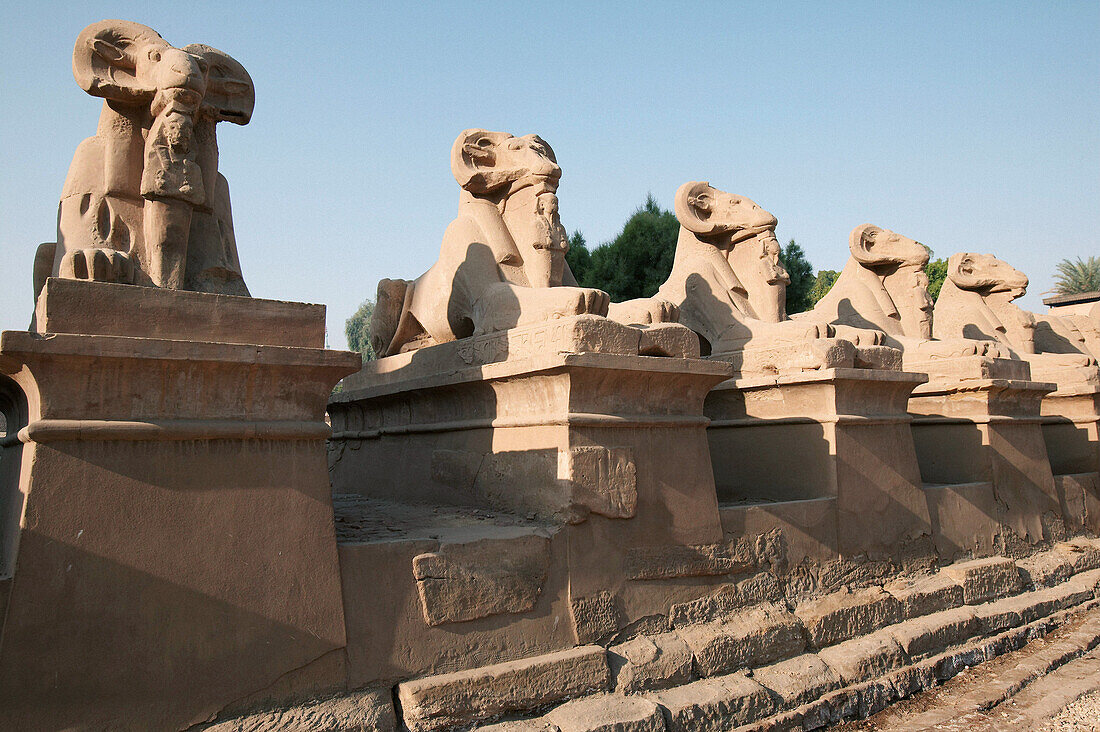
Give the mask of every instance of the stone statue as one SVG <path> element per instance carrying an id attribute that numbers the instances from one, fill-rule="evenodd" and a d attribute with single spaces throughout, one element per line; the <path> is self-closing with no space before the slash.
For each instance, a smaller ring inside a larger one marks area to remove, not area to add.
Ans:
<path id="1" fill-rule="evenodd" d="M 905 351 L 911 361 L 975 355 L 1008 356 L 1008 351 L 986 341 L 964 340 L 962 336 L 933 342 L 933 301 L 928 291 L 928 280 L 925 268 L 929 260 L 928 250 L 920 243 L 891 231 L 869 224 L 855 227 L 849 238 L 850 257 L 835 284 L 809 313 L 796 315 L 839 325 L 876 329 L 885 333 L 885 343 Z"/>
<path id="2" fill-rule="evenodd" d="M 935 307 L 934 332 L 937 337 L 978 339 L 997 342 L 1030 362 L 1037 380 L 1049 379 L 1059 381 L 1076 373 L 1084 379 L 1093 380 L 1096 361 L 1090 343 L 1100 343 L 1090 319 L 1036 314 L 1021 309 L 1013 301 L 1025 294 L 1029 281 L 1026 275 L 993 256 L 968 252 L 951 255 L 948 264 L 948 274 Z"/>
<path id="3" fill-rule="evenodd" d="M 461 133 L 452 147 L 451 169 L 461 188 L 458 215 L 445 231 L 438 261 L 416 281 L 381 280 L 371 326 L 374 352 L 385 355 L 574 315 L 594 314 L 633 324 L 674 322 L 677 310 L 669 303 L 647 298 L 614 305 L 605 291 L 579 287 L 565 260 L 569 240 L 559 218 L 556 192 L 561 172 L 551 147 L 537 135 L 518 136 L 472 128 Z"/>
<path id="4" fill-rule="evenodd" d="M 715 189 L 705 182 L 690 182 L 681 186 L 675 197 L 675 212 L 681 226 L 671 274 L 656 295 L 675 304 L 680 308 L 680 322 L 698 333 L 704 341 L 704 352 L 715 354 L 739 353 L 752 342 L 754 347 L 772 347 L 784 344 L 806 344 L 810 341 L 840 337 L 860 347 L 873 347 L 881 342 L 882 334 L 872 330 L 849 328 L 842 333 L 825 322 L 812 319 L 788 320 L 785 310 L 785 289 L 790 277 L 779 262 L 780 248 L 775 236 L 776 218 L 749 199 Z"/>
<path id="5" fill-rule="evenodd" d="M 96 135 L 80 143 L 70 167 L 59 206 L 58 241 L 40 246 L 35 265 L 35 297 L 48 276 L 240 295 L 249 294 L 243 281 L 233 232 L 228 183 L 218 172 L 218 151 L 214 126 L 220 121 L 247 124 L 255 104 L 252 79 L 238 61 L 205 44 L 174 48 L 150 28 L 130 21 L 108 20 L 89 25 L 78 36 L 72 57 L 75 81 L 91 95 L 105 98 Z"/>

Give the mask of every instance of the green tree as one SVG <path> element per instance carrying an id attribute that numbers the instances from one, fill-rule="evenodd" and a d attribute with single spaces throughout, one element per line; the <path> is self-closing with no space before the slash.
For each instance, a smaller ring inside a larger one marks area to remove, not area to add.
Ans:
<path id="1" fill-rule="evenodd" d="M 375 303 L 367 298 L 358 309 L 345 323 L 345 331 L 349 349 L 362 353 L 364 361 L 374 360 L 375 356 L 371 345 L 370 332 L 370 324 Z"/>
<path id="2" fill-rule="evenodd" d="M 786 247 L 781 247 L 779 257 L 780 262 L 789 274 L 790 281 L 786 289 L 786 310 L 788 314 L 803 312 L 809 309 L 812 304 L 810 292 L 816 282 L 812 267 L 801 247 L 792 238 Z"/>
<path id="3" fill-rule="evenodd" d="M 1063 295 L 1100 291 L 1100 257 L 1090 256 L 1087 260 L 1079 257 L 1075 262 L 1065 259 L 1059 262 L 1056 266 L 1057 275 L 1055 281 L 1055 290 L 1058 294 Z"/>
<path id="4" fill-rule="evenodd" d="M 591 254 L 587 247 L 585 238 L 580 231 L 576 230 L 569 238 L 569 249 L 566 255 L 566 261 L 569 267 L 578 283 L 582 283 L 591 266 Z"/>
<path id="5" fill-rule="evenodd" d="M 680 225 L 671 211 L 662 210 L 650 193 L 643 205 L 628 219 L 620 233 L 610 242 L 592 250 L 590 265 L 577 279 L 582 286 L 601 289 L 609 293 L 613 301 L 618 302 L 636 298 L 653 296 L 670 275 Z"/>
<path id="6" fill-rule="evenodd" d="M 830 290 L 839 277 L 840 273 L 833 270 L 820 270 L 817 274 L 808 295 L 811 308 L 817 304 Z"/>
<path id="7" fill-rule="evenodd" d="M 938 258 L 930 261 L 925 267 L 925 271 L 929 282 L 928 291 L 933 300 L 937 300 L 943 285 L 946 279 L 948 270 L 948 261 L 942 258 Z"/>

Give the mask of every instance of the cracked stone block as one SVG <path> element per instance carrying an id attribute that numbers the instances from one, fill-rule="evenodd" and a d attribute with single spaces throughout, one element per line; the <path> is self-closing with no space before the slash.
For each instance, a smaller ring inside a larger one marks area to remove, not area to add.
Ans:
<path id="1" fill-rule="evenodd" d="M 908 660 L 904 652 L 888 630 L 883 630 L 868 635 L 852 639 L 821 650 L 816 654 L 839 674 L 844 683 L 852 684 L 883 675 L 906 664 Z"/>
<path id="2" fill-rule="evenodd" d="M 1100 550 L 1093 541 L 1085 539 L 1073 539 L 1057 545 L 1052 550 L 1062 555 L 1072 568 L 1075 574 L 1100 568 Z"/>
<path id="3" fill-rule="evenodd" d="M 809 702 L 841 686 L 841 679 L 827 664 L 814 654 L 804 654 L 781 662 L 754 670 L 753 679 L 773 693 L 781 707 L 788 708 Z"/>
<path id="4" fill-rule="evenodd" d="M 893 687 L 898 698 L 905 698 L 935 686 L 937 682 L 932 669 L 926 666 L 914 665 L 904 667 L 888 675 L 886 679 Z"/>
<path id="5" fill-rule="evenodd" d="M 692 678 L 692 652 L 676 633 L 665 633 L 653 636 L 641 636 L 610 648 L 608 657 L 611 665 L 614 691 L 629 693 L 670 687 L 689 682 Z"/>
<path id="6" fill-rule="evenodd" d="M 1062 552 L 1052 550 L 1037 553 L 1017 561 L 1019 571 L 1024 582 L 1036 588 L 1047 587 L 1063 582 L 1074 574 L 1073 567 Z"/>
<path id="7" fill-rule="evenodd" d="M 207 732 L 275 732 L 279 730 L 315 730 L 319 732 L 356 732 L 369 730 L 373 732 L 396 732 L 396 719 L 392 699 L 391 689 L 387 687 L 350 693 L 339 697 L 301 704 L 284 709 L 261 712 L 214 724 L 203 729 Z"/>
<path id="8" fill-rule="evenodd" d="M 612 634 L 619 628 L 620 614 L 614 595 L 606 591 L 602 590 L 589 597 L 570 597 L 570 607 L 576 643 L 593 643 Z"/>
<path id="9" fill-rule="evenodd" d="M 573 487 L 573 501 L 593 512 L 611 518 L 632 518 L 637 511 L 637 493 L 636 470 L 632 449 L 627 447 L 578 446 L 559 453 L 559 476 L 567 476 Z"/>
<path id="10" fill-rule="evenodd" d="M 642 697 L 612 694 L 586 697 L 568 702 L 545 715 L 546 720 L 557 727 L 562 732 L 664 732 L 666 728 L 665 719 L 659 707 L 651 700 Z"/>
<path id="11" fill-rule="evenodd" d="M 804 631 L 799 621 L 782 606 L 770 603 L 758 606 L 723 622 L 687 627 L 677 631 L 693 653 L 695 673 L 702 678 L 731 672 L 740 668 L 761 666 L 799 654 L 805 649 Z"/>
<path id="12" fill-rule="evenodd" d="M 725 732 L 738 726 L 749 724 L 775 712 L 775 703 L 768 691 L 758 683 L 743 674 L 733 674 L 699 681 L 647 695 L 651 699 L 663 707 L 668 732 Z"/>
<path id="13" fill-rule="evenodd" d="M 903 609 L 901 602 L 878 586 L 853 591 L 843 590 L 801 605 L 794 612 L 807 628 L 813 647 L 822 648 L 874 631 L 901 620 Z"/>
<path id="14" fill-rule="evenodd" d="M 922 656 L 962 642 L 975 635 L 980 623 L 970 607 L 960 607 L 905 621 L 888 629 L 890 633 L 910 658 Z"/>
<path id="15" fill-rule="evenodd" d="M 1080 590 L 1093 592 L 1094 597 L 1100 597 L 1100 570 L 1091 570 L 1074 576 L 1070 581 L 1065 584 L 1070 587 Z"/>
<path id="16" fill-rule="evenodd" d="M 1089 589 L 1072 586 L 1072 583 L 1065 583 L 1057 586 L 1023 594 L 1003 600 L 995 604 L 1000 605 L 1017 613 L 1025 624 L 1048 616 L 1056 611 L 1068 608 L 1093 599 L 1093 592 Z"/>
<path id="17" fill-rule="evenodd" d="M 472 728 L 478 732 L 560 732 L 557 728 L 542 718 L 511 720 L 487 724 L 479 724 Z"/>
<path id="18" fill-rule="evenodd" d="M 534 607 L 547 576 L 550 558 L 550 540 L 544 536 L 533 534 L 506 539 L 484 539 L 463 543 L 443 544 L 438 551 L 417 555 L 412 561 L 425 622 L 433 626 L 476 619 L 498 614 L 528 612 Z"/>
<path id="19" fill-rule="evenodd" d="M 741 608 L 766 602 L 777 602 L 783 599 L 783 589 L 776 577 L 769 572 L 762 572 L 747 578 L 735 584 L 724 585 L 712 595 L 687 602 L 672 605 L 670 609 L 669 620 L 674 629 L 688 625 L 715 621 L 727 617 Z"/>
<path id="20" fill-rule="evenodd" d="M 624 564 L 624 573 L 630 580 L 649 580 L 701 576 L 714 576 L 746 572 L 756 567 L 753 549 L 744 542 L 723 542 L 718 544 L 691 546 L 680 545 L 632 548 L 628 551 Z"/>
<path id="21" fill-rule="evenodd" d="M 605 649 L 597 646 L 583 646 L 563 651 L 474 669 L 400 682 L 397 689 L 405 723 L 411 732 L 427 732 L 473 723 L 505 714 L 528 711 L 553 702 L 608 690 L 610 675 Z"/>
<path id="22" fill-rule="evenodd" d="M 911 578 L 904 578 L 885 584 L 884 589 L 902 604 L 902 614 L 904 618 L 913 618 L 963 605 L 963 590 L 951 577 L 939 573 Z"/>
<path id="23" fill-rule="evenodd" d="M 997 633 L 1022 625 L 1024 621 L 1017 611 L 1001 602 L 995 602 L 972 606 L 980 633 L 986 635 Z"/>
<path id="24" fill-rule="evenodd" d="M 1012 560 L 1001 557 L 991 557 L 958 563 L 944 567 L 941 571 L 959 583 L 963 589 L 965 604 L 977 604 L 1016 593 L 1020 590 L 1022 582 L 1017 566 Z"/>

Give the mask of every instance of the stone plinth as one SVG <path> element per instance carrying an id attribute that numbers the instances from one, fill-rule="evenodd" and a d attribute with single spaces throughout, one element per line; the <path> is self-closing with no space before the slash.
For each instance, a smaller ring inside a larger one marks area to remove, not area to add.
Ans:
<path id="1" fill-rule="evenodd" d="M 938 548 L 945 557 L 968 551 L 986 555 L 1015 542 L 1033 543 L 1057 537 L 1065 531 L 1063 508 L 1056 489 L 1041 425 L 1040 408 L 1045 396 L 1056 388 L 1054 384 L 1031 381 L 1027 362 L 983 357 L 969 357 L 927 362 L 919 366 L 931 374 L 929 383 L 915 389 L 908 408 L 914 417 L 913 433 L 922 475 L 929 496 Z"/>
<path id="2" fill-rule="evenodd" d="M 1042 430 L 1052 471 L 1070 530 L 1077 530 L 1083 527 L 1094 533 L 1100 533 L 1100 433 L 1100 385 L 1088 382 L 1058 383 L 1058 388 L 1044 397 L 1040 406 Z"/>
<path id="3" fill-rule="evenodd" d="M 704 411 L 711 421 L 707 431 L 719 500 L 723 503 L 783 502 L 825 499 L 835 500 L 836 548 L 843 557 L 864 553 L 893 557 L 904 545 L 931 533 L 906 408 L 910 392 L 927 379 L 923 375 L 889 370 L 844 368 L 778 376 L 741 378 L 718 385 L 707 398 Z"/>
<path id="4" fill-rule="evenodd" d="M 294 673 L 318 660 L 331 674 L 312 674 L 306 692 L 343 684 L 341 664 L 327 664 L 345 644 L 340 582 L 325 459 L 325 403 L 334 383 L 359 366 L 359 355 L 323 350 L 324 308 L 127 286 L 49 280 L 38 304 L 39 324 L 49 333 L 5 332 L 0 337 L 0 369 L 14 379 L 28 396 L 28 422 L 18 433 L 23 455 L 18 489 L 23 511 L 0 653 L 0 728 L 29 730 L 71 728 L 179 729 L 209 718 L 218 710 L 279 683 L 287 694 L 295 689 Z M 252 334 L 252 343 L 226 343 L 233 332 Z M 212 337 L 196 342 L 206 322 Z M 80 328 L 108 334 L 76 334 Z"/>

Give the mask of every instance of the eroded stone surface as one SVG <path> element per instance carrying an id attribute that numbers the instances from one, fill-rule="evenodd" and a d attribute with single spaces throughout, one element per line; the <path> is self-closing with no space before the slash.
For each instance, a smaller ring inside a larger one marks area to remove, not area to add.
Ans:
<path id="1" fill-rule="evenodd" d="M 851 684 L 882 675 L 905 664 L 908 660 L 900 646 L 888 630 L 882 630 L 865 636 L 849 640 L 820 650 L 817 655 L 838 673 L 845 683 Z"/>
<path id="2" fill-rule="evenodd" d="M 802 624 L 781 605 L 768 603 L 750 609 L 723 622 L 686 627 L 677 631 L 693 653 L 695 671 L 701 678 L 731 672 L 740 668 L 765 665 L 800 653 L 805 647 Z"/>
<path id="3" fill-rule="evenodd" d="M 507 713 L 527 710 L 558 700 L 607 690 L 610 680 L 606 652 L 598 646 L 583 646 L 565 651 L 453 673 L 402 682 L 397 688 L 405 723 L 414 732 L 437 730 L 474 722 Z"/>
<path id="4" fill-rule="evenodd" d="M 980 623 L 970 607 L 960 607 L 910 619 L 891 627 L 889 631 L 904 651 L 912 658 L 930 653 L 961 642 L 973 635 Z"/>
<path id="5" fill-rule="evenodd" d="M 643 697 L 611 694 L 587 697 L 571 701 L 553 710 L 546 715 L 546 720 L 557 727 L 562 732 L 662 732 L 667 728 L 661 711 L 654 702 Z"/>
<path id="6" fill-rule="evenodd" d="M 652 693 L 648 696 L 664 708 L 668 732 L 725 732 L 736 726 L 750 723 L 771 714 L 775 708 L 775 703 L 766 689 L 743 674 L 734 674 L 699 681 L 664 691 Z"/>
<path id="7" fill-rule="evenodd" d="M 804 654 L 778 663 L 754 670 L 753 679 L 771 691 L 782 707 L 791 707 L 808 702 L 840 686 L 841 680 L 831 667 L 814 654 Z"/>
<path id="8" fill-rule="evenodd" d="M 613 595 L 609 592 L 602 590 L 588 597 L 570 597 L 570 607 L 576 643 L 591 643 L 606 637 L 615 632 L 619 627 L 621 615 Z"/>
<path id="9" fill-rule="evenodd" d="M 425 620 L 431 625 L 466 621 L 502 613 L 523 613 L 534 607 L 546 579 L 550 555 L 550 541 L 546 536 L 532 534 L 510 539 L 486 539 L 465 543 L 443 544 L 438 551 L 419 555 L 412 562 Z"/>
<path id="10" fill-rule="evenodd" d="M 1020 589 L 1021 579 L 1016 565 L 1012 560 L 1001 557 L 990 557 L 953 564 L 940 570 L 962 586 L 965 604 L 976 604 L 1015 593 Z"/>
<path id="11" fill-rule="evenodd" d="M 902 604 L 903 617 L 910 618 L 925 615 L 958 606 L 963 604 L 963 588 L 950 577 L 940 573 L 910 578 L 903 578 L 889 583 L 883 587 Z"/>
<path id="12" fill-rule="evenodd" d="M 392 701 L 391 689 L 387 687 L 347 695 L 336 698 L 307 703 L 275 711 L 257 713 L 203 727 L 204 732 L 275 732 L 279 730 L 307 730 L 319 732 L 394 732 L 396 728 L 396 719 Z"/>
<path id="13" fill-rule="evenodd" d="M 689 682 L 692 677 L 692 652 L 675 632 L 649 636 L 640 636 L 627 642 L 609 648 L 609 663 L 611 664 L 614 691 L 630 693 L 653 689 L 665 688 Z"/>
<path id="14" fill-rule="evenodd" d="M 740 542 L 725 542 L 716 544 L 697 546 L 674 545 L 659 547 L 640 547 L 628 551 L 624 571 L 629 580 L 648 580 L 698 576 L 713 576 L 747 571 L 754 566 L 754 558 L 750 547 Z"/>
<path id="15" fill-rule="evenodd" d="M 724 585 L 712 595 L 684 603 L 675 604 L 670 608 L 669 621 L 673 627 L 679 627 L 722 619 L 741 608 L 762 603 L 780 601 L 783 596 L 783 589 L 776 577 L 769 572 L 762 572 L 733 584 Z"/>
<path id="16" fill-rule="evenodd" d="M 854 591 L 844 590 L 798 606 L 794 612 L 806 627 L 812 644 L 819 649 L 860 635 L 869 633 L 882 627 L 899 621 L 902 616 L 902 603 L 878 586 Z"/>

